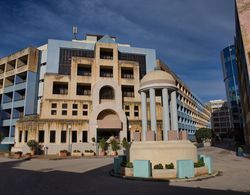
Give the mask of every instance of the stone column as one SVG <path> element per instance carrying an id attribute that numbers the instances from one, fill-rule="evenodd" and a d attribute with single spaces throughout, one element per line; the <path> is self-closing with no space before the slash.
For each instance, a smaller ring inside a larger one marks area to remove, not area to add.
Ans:
<path id="1" fill-rule="evenodd" d="M 141 111 L 142 115 L 142 141 L 146 141 L 147 124 L 147 101 L 146 94 L 143 90 L 141 93 L 141 103 L 142 113 Z"/>
<path id="2" fill-rule="evenodd" d="M 151 88 L 150 87 L 149 93 L 150 91 L 150 108 L 151 124 L 151 132 L 152 130 L 155 134 L 155 137 L 157 132 L 156 116 L 156 109 L 155 94 L 155 89 Z"/>
<path id="3" fill-rule="evenodd" d="M 162 91 L 162 96 L 163 112 L 163 140 L 166 141 L 168 140 L 168 132 L 170 129 L 169 111 L 168 98 L 168 90 L 167 88 L 163 88 Z"/>
<path id="4" fill-rule="evenodd" d="M 176 95 L 176 91 L 173 91 L 171 94 L 171 130 L 175 130 L 178 131 L 178 121 L 177 106 Z"/>

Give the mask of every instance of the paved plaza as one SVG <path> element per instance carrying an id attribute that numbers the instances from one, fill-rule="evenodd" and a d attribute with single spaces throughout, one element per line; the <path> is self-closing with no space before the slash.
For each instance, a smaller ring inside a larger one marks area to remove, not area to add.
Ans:
<path id="1" fill-rule="evenodd" d="M 224 194 L 250 194 L 249 176 L 250 170 L 250 159 L 236 157 L 233 151 L 212 147 L 198 149 L 199 153 L 206 154 L 213 156 L 215 169 L 222 171 L 222 175 L 216 177 L 200 181 L 184 182 L 164 182 L 138 181 L 126 180 L 109 176 L 109 172 L 112 168 L 113 158 L 89 158 L 57 160 L 49 160 L 33 159 L 29 161 L 23 161 L 11 160 L 0 156 L 0 194 L 11 195 L 62 194 L 149 194 Z"/>

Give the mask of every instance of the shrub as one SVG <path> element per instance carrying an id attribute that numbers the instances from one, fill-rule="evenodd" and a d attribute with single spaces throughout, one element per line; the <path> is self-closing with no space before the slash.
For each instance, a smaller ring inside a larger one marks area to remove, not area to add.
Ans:
<path id="1" fill-rule="evenodd" d="M 118 141 L 116 139 L 112 139 L 110 142 L 111 147 L 112 151 L 118 151 L 116 150 L 120 149 L 120 147 Z"/>
<path id="2" fill-rule="evenodd" d="M 174 164 L 172 163 L 168 164 L 166 164 L 165 167 L 167 169 L 174 169 Z"/>
<path id="3" fill-rule="evenodd" d="M 68 153 L 68 151 L 66 150 L 60 150 L 60 153 Z"/>
<path id="4" fill-rule="evenodd" d="M 95 137 L 93 137 L 91 138 L 92 142 L 95 142 Z"/>
<path id="5" fill-rule="evenodd" d="M 127 162 L 126 165 L 127 168 L 133 168 L 133 163 L 131 162 Z"/>
<path id="6" fill-rule="evenodd" d="M 163 169 L 163 165 L 160 163 L 155 165 L 154 164 L 154 169 Z"/>
<path id="7" fill-rule="evenodd" d="M 89 149 L 89 153 L 93 153 L 95 152 L 91 149 L 90 151 Z"/>
<path id="8" fill-rule="evenodd" d="M 201 143 L 207 139 L 211 139 L 212 137 L 212 133 L 211 129 L 207 128 L 201 128 L 197 130 L 195 134 L 197 142 L 200 143 Z"/>
<path id="9" fill-rule="evenodd" d="M 121 144 L 122 146 L 125 150 L 129 149 L 130 145 L 126 138 L 124 137 Z"/>
<path id="10" fill-rule="evenodd" d="M 27 145 L 30 149 L 32 151 L 36 151 L 39 147 L 39 143 L 35 140 L 29 140 L 27 143 Z"/>
<path id="11" fill-rule="evenodd" d="M 133 163 L 131 162 L 127 162 L 123 161 L 123 163 L 122 161 L 120 165 L 123 167 L 129 168 L 133 168 Z"/>
<path id="12" fill-rule="evenodd" d="M 99 140 L 99 145 L 103 152 L 104 151 L 106 150 L 108 145 L 105 139 L 103 138 Z"/>
<path id="13" fill-rule="evenodd" d="M 24 153 L 22 151 L 18 151 L 14 153 L 17 155 L 22 155 Z"/>
<path id="14" fill-rule="evenodd" d="M 201 167 L 205 166 L 205 165 L 203 157 L 202 157 L 198 159 L 198 162 L 194 163 L 194 167 L 197 168 L 197 167 Z"/>
<path id="15" fill-rule="evenodd" d="M 79 150 L 75 150 L 72 152 L 76 153 L 80 153 L 80 151 Z"/>

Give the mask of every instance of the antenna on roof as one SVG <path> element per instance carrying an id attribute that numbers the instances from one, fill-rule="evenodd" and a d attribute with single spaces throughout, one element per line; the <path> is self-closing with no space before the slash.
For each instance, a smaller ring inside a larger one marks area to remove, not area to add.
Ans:
<path id="1" fill-rule="evenodd" d="M 77 33 L 78 29 L 77 31 L 77 26 L 73 26 L 72 33 L 73 31 L 73 39 L 75 39 L 76 41 L 77 37 L 76 36 L 78 32 Z"/>

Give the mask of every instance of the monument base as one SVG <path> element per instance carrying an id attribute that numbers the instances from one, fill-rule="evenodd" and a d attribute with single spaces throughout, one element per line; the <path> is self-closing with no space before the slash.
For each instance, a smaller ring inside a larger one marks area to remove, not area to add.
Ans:
<path id="1" fill-rule="evenodd" d="M 173 163 L 176 168 L 176 161 L 179 160 L 192 160 L 197 163 L 197 150 L 196 146 L 189 141 L 187 140 L 173 140 L 171 141 L 154 141 L 138 142 L 134 142 L 131 144 L 130 151 L 130 162 L 133 162 L 135 160 L 150 160 L 153 166 L 160 163 L 164 165 L 165 167 L 165 164 Z"/>

